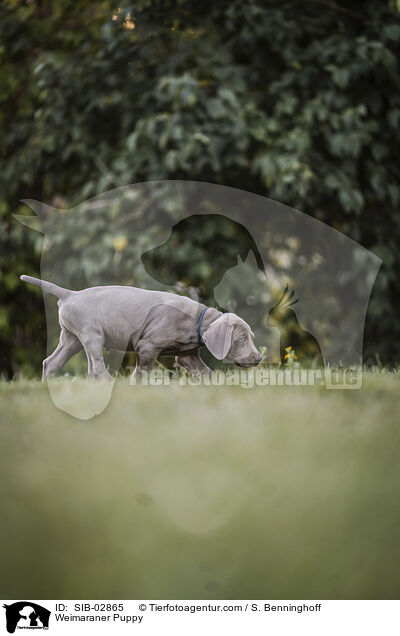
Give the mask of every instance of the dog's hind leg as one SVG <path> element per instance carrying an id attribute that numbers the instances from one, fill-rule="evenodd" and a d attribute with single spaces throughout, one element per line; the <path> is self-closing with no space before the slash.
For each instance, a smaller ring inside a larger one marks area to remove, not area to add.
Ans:
<path id="1" fill-rule="evenodd" d="M 103 354 L 103 337 L 97 334 L 92 334 L 81 341 L 84 348 L 88 361 L 88 373 L 89 377 L 93 377 L 99 379 L 113 380 L 113 378 L 108 371 L 105 364 Z"/>
<path id="2" fill-rule="evenodd" d="M 43 361 L 43 368 L 42 381 L 45 381 L 46 378 L 57 373 L 71 357 L 77 353 L 82 347 L 82 346 L 78 339 L 70 332 L 64 328 L 62 328 L 59 343 L 54 352 Z"/>

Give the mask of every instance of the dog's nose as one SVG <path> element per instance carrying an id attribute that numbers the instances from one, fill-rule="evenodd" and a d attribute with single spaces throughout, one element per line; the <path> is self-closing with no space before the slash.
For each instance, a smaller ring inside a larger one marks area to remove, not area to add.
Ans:
<path id="1" fill-rule="evenodd" d="M 262 358 L 263 357 L 259 356 L 255 358 L 254 364 L 258 365 L 261 362 Z"/>

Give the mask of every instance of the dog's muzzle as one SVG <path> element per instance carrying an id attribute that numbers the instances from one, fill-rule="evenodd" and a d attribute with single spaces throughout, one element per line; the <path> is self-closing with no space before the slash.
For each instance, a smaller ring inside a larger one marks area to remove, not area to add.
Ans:
<path id="1" fill-rule="evenodd" d="M 256 366 L 260 363 L 262 359 L 260 355 L 259 357 L 255 358 L 257 359 L 247 361 L 237 362 L 235 360 L 234 364 L 239 367 L 244 368 L 246 368 Z"/>

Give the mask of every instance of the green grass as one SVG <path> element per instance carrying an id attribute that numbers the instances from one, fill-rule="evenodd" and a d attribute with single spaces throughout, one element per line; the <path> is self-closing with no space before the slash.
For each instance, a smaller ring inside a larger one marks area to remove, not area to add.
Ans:
<path id="1" fill-rule="evenodd" d="M 400 527 L 400 444 L 399 409 L 400 374 L 368 374 L 360 391 L 329 391 L 318 388 L 259 387 L 248 391 L 237 387 L 132 387 L 122 380 L 116 384 L 110 405 L 100 416 L 88 421 L 76 420 L 54 408 L 46 386 L 36 382 L 0 383 L 0 502 L 1 598 L 109 599 L 173 598 L 226 599 L 260 598 L 271 599 L 394 599 L 399 597 Z"/>

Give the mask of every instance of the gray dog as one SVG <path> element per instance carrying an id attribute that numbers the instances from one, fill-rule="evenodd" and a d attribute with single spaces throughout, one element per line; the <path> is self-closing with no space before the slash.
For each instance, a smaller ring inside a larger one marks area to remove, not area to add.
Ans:
<path id="1" fill-rule="evenodd" d="M 257 365 L 262 359 L 254 343 L 254 335 L 246 322 L 233 313 L 224 313 L 182 296 L 160 291 L 152 291 L 126 286 L 100 286 L 77 291 L 68 290 L 49 282 L 23 275 L 21 280 L 34 284 L 59 298 L 59 321 L 61 328 L 60 340 L 56 349 L 43 363 L 43 378 L 53 375 L 61 369 L 65 363 L 83 347 L 88 360 L 88 375 L 97 378 L 112 379 L 106 368 L 103 356 L 103 348 L 121 351 L 137 351 L 136 373 L 150 370 L 159 355 L 175 355 L 178 362 L 190 372 L 207 373 L 211 371 L 198 355 L 199 345 L 204 344 L 215 358 L 246 367 Z"/>

